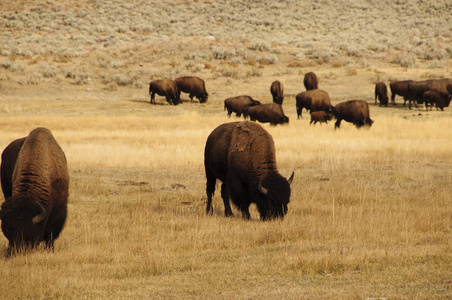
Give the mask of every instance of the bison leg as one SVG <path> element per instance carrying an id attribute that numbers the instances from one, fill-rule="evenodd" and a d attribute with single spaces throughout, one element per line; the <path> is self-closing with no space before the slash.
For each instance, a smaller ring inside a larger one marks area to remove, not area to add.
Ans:
<path id="1" fill-rule="evenodd" d="M 213 213 L 212 202 L 212 198 L 214 194 L 215 191 L 216 179 L 210 172 L 206 171 L 207 182 L 206 185 L 207 202 L 206 209 L 206 214 L 211 214 Z"/>
<path id="2" fill-rule="evenodd" d="M 297 108 L 297 117 L 298 119 L 302 118 L 302 107 L 301 109 Z"/>
<path id="3" fill-rule="evenodd" d="M 221 190 L 221 196 L 223 200 L 225 209 L 225 216 L 228 217 L 233 216 L 233 215 L 230 204 L 229 193 L 227 187 L 225 183 L 222 183 Z"/>
<path id="4" fill-rule="evenodd" d="M 396 94 L 395 93 L 391 93 L 391 103 L 395 106 L 396 106 L 395 99 Z"/>
<path id="5" fill-rule="evenodd" d="M 335 123 L 335 129 L 340 128 L 341 120 L 343 119 L 337 119 L 337 121 Z"/>
<path id="6" fill-rule="evenodd" d="M 155 101 L 155 92 L 152 92 L 151 94 L 151 98 L 150 103 L 152 104 L 156 104 Z"/>

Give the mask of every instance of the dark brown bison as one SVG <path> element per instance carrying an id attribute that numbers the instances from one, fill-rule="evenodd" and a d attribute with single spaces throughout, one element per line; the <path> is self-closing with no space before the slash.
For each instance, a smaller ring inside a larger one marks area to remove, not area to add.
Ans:
<path id="1" fill-rule="evenodd" d="M 370 118 L 369 107 L 367 102 L 363 100 L 350 100 L 348 101 L 342 102 L 338 104 L 333 107 L 333 114 L 336 119 L 335 128 L 340 128 L 340 124 L 342 120 L 352 123 L 358 128 L 365 126 L 372 126 L 373 121 Z"/>
<path id="2" fill-rule="evenodd" d="M 245 119 L 249 116 L 252 121 L 258 121 L 262 123 L 269 123 L 273 125 L 288 123 L 289 119 L 284 113 L 281 105 L 276 103 L 270 103 L 268 104 L 263 104 L 255 106 L 251 106 L 247 107 L 243 110 L 243 114 Z"/>
<path id="3" fill-rule="evenodd" d="M 1 205 L 0 218 L 2 222 L 1 227 L 4 234 L 9 241 L 8 254 L 18 251 L 36 247 L 40 242 L 45 241 L 46 247 L 53 250 L 54 242 L 58 237 L 64 225 L 67 213 L 69 178 L 66 158 L 64 153 L 49 130 L 45 128 L 36 128 L 26 137 L 14 141 L 5 148 L 2 154 L 2 160 L 0 169 L 2 189 L 6 201 Z"/>
<path id="4" fill-rule="evenodd" d="M 434 105 L 439 109 L 444 110 L 444 107 L 448 107 L 450 103 L 451 99 L 451 95 L 449 94 L 440 93 L 436 91 L 429 90 L 424 92 L 423 97 L 424 102 L 426 107 L 426 109 L 428 109 L 428 105 L 430 105 L 432 111 Z"/>
<path id="5" fill-rule="evenodd" d="M 380 103 L 380 106 L 385 105 L 383 106 L 387 106 L 388 104 L 388 92 L 386 84 L 384 82 L 380 82 L 376 84 L 375 89 L 375 106 L 377 103 L 377 97 Z"/>
<path id="6" fill-rule="evenodd" d="M 178 88 L 179 96 L 180 97 L 180 92 L 189 93 L 190 102 L 192 102 L 194 97 L 198 98 L 199 102 L 203 103 L 207 102 L 208 98 L 208 94 L 206 91 L 205 84 L 204 80 L 198 77 L 194 76 L 186 76 L 175 79 Z"/>
<path id="7" fill-rule="evenodd" d="M 315 73 L 313 72 L 308 72 L 310 73 L 306 73 L 304 77 L 304 85 L 307 91 L 315 89 L 318 89 L 318 79 Z"/>
<path id="8" fill-rule="evenodd" d="M 284 99 L 283 86 L 281 82 L 279 81 L 275 81 L 271 84 L 270 91 L 271 93 L 273 98 L 273 102 L 278 104 L 282 105 Z"/>
<path id="9" fill-rule="evenodd" d="M 333 115 L 332 113 L 328 113 L 324 111 L 314 111 L 316 112 L 311 112 L 311 119 L 310 124 L 314 123 L 315 125 L 317 122 L 322 123 L 327 123 L 328 121 L 333 119 Z"/>
<path id="10" fill-rule="evenodd" d="M 414 80 L 407 80 L 403 81 L 394 81 L 390 83 L 391 97 L 391 102 L 394 106 L 396 105 L 395 100 L 395 96 L 398 95 L 403 97 L 404 101 L 403 105 L 405 105 L 405 104 L 408 99 L 408 85 Z"/>
<path id="11" fill-rule="evenodd" d="M 309 111 L 313 112 L 314 111 L 325 111 L 329 112 L 331 107 L 331 102 L 328 93 L 322 90 L 318 89 L 314 89 L 297 94 L 296 99 L 296 106 L 297 114 L 298 118 L 302 117 L 302 109 L 305 108 Z"/>
<path id="12" fill-rule="evenodd" d="M 173 80 L 169 79 L 162 79 L 158 80 L 154 80 L 150 82 L 149 91 L 151 97 L 151 101 L 150 99 L 151 104 L 156 104 L 155 99 L 155 94 L 166 97 L 166 101 L 171 104 L 177 105 L 181 103 L 177 86 Z"/>
<path id="13" fill-rule="evenodd" d="M 229 116 L 234 112 L 237 114 L 235 115 L 239 117 L 242 115 L 243 111 L 246 107 L 258 105 L 262 104 L 260 102 L 253 99 L 250 96 L 244 95 L 240 96 L 225 99 L 224 102 L 224 109 L 228 111 L 228 116 Z"/>
<path id="14" fill-rule="evenodd" d="M 274 143 L 270 134 L 255 122 L 245 121 L 222 124 L 212 131 L 207 140 L 204 155 L 204 162 L 207 181 L 206 190 L 207 198 L 206 214 L 212 213 L 212 198 L 214 194 L 217 179 L 222 180 L 221 193 L 225 208 L 225 216 L 233 216 L 229 200 L 230 198 L 233 204 L 240 209 L 244 218 L 250 219 L 249 207 L 251 203 L 255 203 L 259 211 L 261 220 L 266 220 L 274 218 L 282 218 L 287 213 L 291 190 L 290 185 L 293 179 L 293 175 L 287 180 L 277 172 Z"/>
<path id="15" fill-rule="evenodd" d="M 424 102 L 424 93 L 427 91 L 434 91 L 438 93 L 443 97 L 446 98 L 449 96 L 449 92 L 447 90 L 446 81 L 441 79 L 431 79 L 433 80 L 414 81 L 408 84 L 408 89 L 409 107 L 411 110 L 411 102 L 413 101 L 416 107 L 416 103 L 421 104 Z"/>

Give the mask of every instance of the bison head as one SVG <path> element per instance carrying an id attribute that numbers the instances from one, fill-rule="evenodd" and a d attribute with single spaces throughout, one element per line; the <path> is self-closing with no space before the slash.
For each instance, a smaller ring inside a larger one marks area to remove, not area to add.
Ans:
<path id="1" fill-rule="evenodd" d="M 200 103 L 206 103 L 208 100 L 208 93 L 205 93 L 199 96 L 201 97 L 199 99 Z"/>
<path id="2" fill-rule="evenodd" d="M 36 202 L 31 202 L 27 199 L 19 199 L 11 197 L 2 204 L 2 208 L 0 212 L 0 218 L 2 222 L 1 227 L 5 236 L 10 242 L 8 251 L 26 249 L 35 247 L 43 238 L 45 224 L 44 220 L 47 216 L 47 213 L 44 207 L 40 204 Z"/>
<path id="3" fill-rule="evenodd" d="M 275 174 L 263 180 L 259 181 L 257 188 L 256 203 L 262 221 L 278 218 L 284 218 L 284 217 L 288 210 L 287 206 L 290 200 L 290 194 L 291 192 L 290 185 L 293 179 L 294 173 L 292 173 L 291 177 L 287 180 L 279 174 Z"/>

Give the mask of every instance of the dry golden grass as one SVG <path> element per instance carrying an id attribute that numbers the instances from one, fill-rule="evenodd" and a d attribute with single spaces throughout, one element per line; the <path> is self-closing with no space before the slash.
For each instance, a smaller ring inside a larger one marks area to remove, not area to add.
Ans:
<path id="1" fill-rule="evenodd" d="M 2 298 L 56 298 L 69 299 L 92 298 L 174 298 L 179 299 L 248 298 L 359 298 L 376 297 L 399 298 L 449 298 L 452 277 L 450 192 L 452 185 L 451 163 L 452 131 L 437 128 L 452 128 L 451 111 L 439 112 L 410 111 L 406 108 L 382 108 L 370 106 L 375 125 L 369 130 L 358 130 L 346 122 L 336 132 L 331 124 L 310 126 L 307 118 L 296 120 L 293 99 L 287 99 L 285 109 L 292 121 L 286 126 L 265 126 L 275 140 L 279 170 L 285 176 L 296 170 L 289 212 L 284 221 L 260 222 L 256 211 L 252 212 L 252 221 L 241 220 L 239 212 L 232 218 L 224 219 L 221 199 L 216 195 L 214 201 L 214 216 L 205 216 L 205 181 L 203 167 L 203 150 L 206 137 L 219 124 L 230 121 L 217 100 L 204 105 L 185 103 L 179 106 L 151 106 L 147 103 L 106 99 L 89 103 L 73 101 L 68 108 L 42 108 L 42 118 L 25 112 L 37 99 L 22 100 L 23 113 L 4 114 L 0 122 L 2 132 L 0 144 L 3 149 L 12 139 L 26 135 L 36 125 L 50 128 L 67 155 L 71 177 L 69 215 L 65 229 L 56 243 L 55 254 L 41 251 L 2 260 L 0 280 L 3 287 Z M 99 110 L 98 106 L 112 104 L 113 110 Z M 0 249 L 7 249 L 7 240 L 0 240 Z"/>
<path id="2" fill-rule="evenodd" d="M 452 129 L 452 110 L 434 111 L 403 107 L 399 97 L 395 108 L 373 106 L 374 85 L 380 81 L 452 77 L 450 8 L 445 1 L 389 1 L 370 4 L 366 1 L 337 2 L 329 1 L 300 3 L 290 0 L 271 3 L 212 1 L 72 1 L 0 1 L 0 150 L 40 125 L 50 129 L 67 155 L 70 174 L 69 217 L 52 254 L 41 250 L 7 259 L 0 256 L 0 299 L 122 299 L 126 298 L 215 299 L 450 299 L 452 292 Z M 207 135 L 219 124 L 238 120 L 225 114 L 222 100 L 245 93 L 263 102 L 271 102 L 269 87 L 274 79 L 284 83 L 284 110 L 291 120 L 287 126 L 262 125 L 274 138 L 279 171 L 286 177 L 295 171 L 289 212 L 283 221 L 261 222 L 252 206 L 252 221 L 242 220 L 238 210 L 233 218 L 224 218 L 218 184 L 213 216 L 205 216 L 205 180 L 202 156 Z M 359 130 L 344 121 L 337 131 L 332 123 L 310 126 L 307 111 L 302 120 L 296 120 L 295 95 L 303 90 L 302 77 L 311 70 L 320 78 L 320 87 L 329 93 L 333 103 L 351 99 L 368 100 L 374 125 L 368 130 Z M 174 78 L 185 74 L 204 77 L 210 97 L 207 104 L 189 103 L 184 93 L 182 106 L 166 106 L 162 97 L 155 98 L 160 105 L 150 106 L 147 85 L 154 78 Z M 7 240 L 0 234 L 0 253 L 7 249 Z"/>

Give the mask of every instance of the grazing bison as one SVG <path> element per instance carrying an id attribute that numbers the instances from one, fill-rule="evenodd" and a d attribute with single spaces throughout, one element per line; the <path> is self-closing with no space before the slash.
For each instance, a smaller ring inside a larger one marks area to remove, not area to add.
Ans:
<path id="1" fill-rule="evenodd" d="M 281 82 L 279 81 L 275 81 L 271 84 L 270 91 L 271 93 L 273 98 L 273 102 L 278 104 L 282 105 L 284 98 L 283 90 L 283 86 Z"/>
<path id="2" fill-rule="evenodd" d="M 297 114 L 298 118 L 302 117 L 302 109 L 305 108 L 309 111 L 313 112 L 314 111 L 330 111 L 331 106 L 331 102 L 328 93 L 322 90 L 318 89 L 314 89 L 297 94 L 296 99 L 296 106 Z"/>
<path id="3" fill-rule="evenodd" d="M 313 72 L 308 72 L 310 73 L 306 73 L 304 77 L 304 85 L 307 91 L 315 89 L 318 89 L 318 79 L 315 73 Z"/>
<path id="4" fill-rule="evenodd" d="M 338 104 L 333 107 L 333 114 L 336 119 L 335 128 L 340 128 L 340 124 L 342 120 L 352 123 L 358 128 L 365 126 L 365 125 L 371 127 L 373 122 L 370 118 L 369 107 L 366 101 L 362 100 L 351 100 L 343 102 Z"/>
<path id="5" fill-rule="evenodd" d="M 253 99 L 249 96 L 243 95 L 239 96 L 225 99 L 224 102 L 224 109 L 228 111 L 228 116 L 230 116 L 234 111 L 236 114 L 236 116 L 240 117 L 246 107 L 258 105 L 262 104 L 260 102 Z"/>
<path id="6" fill-rule="evenodd" d="M 243 116 L 244 114 L 245 119 L 249 116 L 252 121 L 258 121 L 262 123 L 269 123 L 273 125 L 288 123 L 289 119 L 284 113 L 281 105 L 276 103 L 270 103 L 268 104 L 263 104 L 255 106 L 246 107 L 243 111 Z"/>
<path id="7" fill-rule="evenodd" d="M 204 80 L 198 77 L 194 76 L 186 76 L 175 79 L 179 94 L 180 98 L 180 92 L 189 93 L 190 102 L 192 102 L 194 97 L 198 98 L 199 102 L 203 103 L 207 102 L 208 98 L 208 94 L 206 91 L 205 84 Z"/>
<path id="8" fill-rule="evenodd" d="M 395 100 L 395 96 L 398 95 L 403 97 L 404 101 L 403 105 L 405 105 L 405 104 L 408 99 L 408 85 L 414 80 L 407 80 L 403 81 L 394 81 L 390 83 L 391 97 L 391 102 L 394 106 L 396 105 Z"/>
<path id="9" fill-rule="evenodd" d="M 222 180 L 221 193 L 225 208 L 225 216 L 233 216 L 229 200 L 230 198 L 233 204 L 240 209 L 244 218 L 250 219 L 249 207 L 251 203 L 255 203 L 259 211 L 261 220 L 283 217 L 287 213 L 291 190 L 290 185 L 293 179 L 293 175 L 287 180 L 277 172 L 274 143 L 270 134 L 255 122 L 245 121 L 222 124 L 212 131 L 207 140 L 204 155 L 204 162 L 207 181 L 206 189 L 207 195 L 206 213 L 212 213 L 212 198 L 214 194 L 217 179 Z"/>
<path id="10" fill-rule="evenodd" d="M 151 97 L 150 103 L 155 105 L 155 94 L 166 97 L 166 101 L 171 104 L 177 105 L 181 103 L 178 89 L 176 84 L 173 80 L 169 79 L 161 79 L 159 80 L 154 80 L 150 82 L 149 93 Z"/>
<path id="11" fill-rule="evenodd" d="M 436 105 L 437 109 L 441 109 L 443 112 L 444 108 L 444 107 L 448 107 L 450 103 L 451 99 L 451 95 L 442 93 L 435 91 L 429 90 L 424 92 L 423 97 L 424 102 L 426 107 L 426 111 L 428 109 L 428 105 L 429 103 L 431 107 L 431 111 L 433 109 L 433 105 Z"/>
<path id="12" fill-rule="evenodd" d="M 310 124 L 314 123 L 315 125 L 317 122 L 322 123 L 327 123 L 328 121 L 333 119 L 333 114 L 325 112 L 326 111 L 314 111 L 316 112 L 311 112 L 311 119 Z"/>
<path id="13" fill-rule="evenodd" d="M 384 82 L 380 82 L 376 84 L 375 89 L 375 106 L 377 103 L 377 97 L 378 99 L 381 107 L 383 105 L 387 107 L 388 103 L 388 93 L 386 84 Z"/>
<path id="14" fill-rule="evenodd" d="M 44 240 L 47 248 L 53 249 L 54 241 L 58 237 L 64 225 L 67 213 L 69 178 L 66 158 L 64 153 L 49 130 L 45 128 L 35 128 L 27 137 L 16 140 L 9 144 L 2 153 L 1 171 L 1 182 L 5 200 L 1 207 L 0 218 L 2 222 L 1 227 L 4 234 L 9 241 L 8 254 L 35 247 Z"/>
<path id="15" fill-rule="evenodd" d="M 442 79 L 431 79 L 433 80 L 415 81 L 409 83 L 408 88 L 409 107 L 411 110 L 411 101 L 414 101 L 415 106 L 417 106 L 416 103 L 421 104 L 424 102 L 424 93 L 427 91 L 434 91 L 438 93 L 446 99 L 449 95 L 449 92 L 447 90 L 447 81 Z"/>

